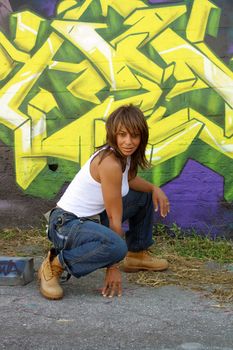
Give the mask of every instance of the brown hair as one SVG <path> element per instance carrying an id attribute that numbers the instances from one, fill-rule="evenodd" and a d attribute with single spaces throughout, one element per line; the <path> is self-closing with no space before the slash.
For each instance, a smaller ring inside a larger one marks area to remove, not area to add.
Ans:
<path id="1" fill-rule="evenodd" d="M 145 118 L 141 110 L 137 107 L 131 104 L 129 105 L 125 105 L 118 108 L 110 114 L 106 122 L 106 141 L 105 148 L 101 156 L 100 162 L 107 156 L 112 149 L 117 157 L 121 162 L 123 169 L 125 165 L 125 157 L 120 152 L 117 146 L 116 137 L 118 130 L 120 126 L 124 126 L 130 134 L 140 133 L 141 140 L 139 145 L 137 149 L 131 156 L 131 162 L 130 171 L 131 175 L 136 176 L 138 167 L 144 168 L 144 169 L 149 167 L 149 163 L 145 156 L 145 152 L 148 140 L 149 135 L 148 126 L 146 122 Z"/>

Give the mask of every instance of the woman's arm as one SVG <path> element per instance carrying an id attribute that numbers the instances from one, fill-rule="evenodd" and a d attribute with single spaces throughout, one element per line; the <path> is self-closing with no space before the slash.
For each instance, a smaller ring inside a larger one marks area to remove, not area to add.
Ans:
<path id="1" fill-rule="evenodd" d="M 102 160 L 98 167 L 98 174 L 100 179 L 105 207 L 109 221 L 109 227 L 117 234 L 121 236 L 123 235 L 122 226 L 121 228 L 122 220 L 122 198 L 121 193 L 122 175 L 122 171 L 121 164 L 116 160 L 114 156 L 108 156 Z M 119 268 L 117 264 L 107 268 L 106 272 L 104 285 L 102 291 L 102 295 L 105 297 L 112 297 L 116 294 L 121 297 L 122 293 L 122 283 L 121 274 Z"/>
<path id="2" fill-rule="evenodd" d="M 170 206 L 169 201 L 167 197 L 163 191 L 158 187 L 147 181 L 138 176 L 135 177 L 129 180 L 129 187 L 134 190 L 136 191 L 145 192 L 151 192 L 155 209 L 157 212 L 159 207 L 160 209 L 160 213 L 162 217 L 166 217 L 170 210 Z"/>
<path id="3" fill-rule="evenodd" d="M 121 165 L 115 157 L 110 155 L 102 160 L 98 167 L 98 174 L 100 179 L 102 191 L 105 207 L 109 221 L 109 227 L 115 232 L 120 235 L 122 235 L 122 230 L 121 226 L 122 222 L 122 198 L 121 194 L 122 174 L 122 170 Z"/>

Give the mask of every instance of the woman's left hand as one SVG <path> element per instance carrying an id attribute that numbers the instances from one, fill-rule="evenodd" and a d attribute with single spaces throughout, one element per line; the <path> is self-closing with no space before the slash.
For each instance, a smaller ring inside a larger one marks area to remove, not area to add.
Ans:
<path id="1" fill-rule="evenodd" d="M 160 209 L 160 215 L 165 218 L 170 211 L 170 204 L 168 199 L 164 192 L 158 187 L 154 187 L 153 191 L 152 192 L 152 196 L 155 209 L 155 211 L 159 211 L 157 210 Z"/>

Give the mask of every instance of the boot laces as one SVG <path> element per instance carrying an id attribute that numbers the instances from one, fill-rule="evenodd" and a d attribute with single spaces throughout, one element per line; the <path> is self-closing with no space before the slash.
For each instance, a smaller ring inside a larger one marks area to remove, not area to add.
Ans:
<path id="1" fill-rule="evenodd" d="M 150 260 L 154 260 L 155 258 L 152 252 L 148 250 L 144 250 L 143 253 L 144 258 Z"/>
<path id="2" fill-rule="evenodd" d="M 143 250 L 143 255 L 150 256 L 152 256 L 152 253 L 148 250 Z"/>
<path id="3" fill-rule="evenodd" d="M 54 276 L 53 273 L 51 266 L 51 265 L 50 261 L 46 261 L 46 269 L 48 276 L 46 276 L 50 279 Z"/>
<path id="4" fill-rule="evenodd" d="M 46 263 L 46 267 L 49 280 L 50 279 L 54 277 L 55 277 L 59 278 L 63 271 L 63 267 L 62 269 L 60 266 L 53 264 L 52 263 L 52 262 L 48 260 Z"/>
<path id="5" fill-rule="evenodd" d="M 51 267 L 51 271 L 54 277 L 60 277 L 61 273 L 62 275 L 63 270 L 64 269 L 57 265 L 52 265 Z"/>

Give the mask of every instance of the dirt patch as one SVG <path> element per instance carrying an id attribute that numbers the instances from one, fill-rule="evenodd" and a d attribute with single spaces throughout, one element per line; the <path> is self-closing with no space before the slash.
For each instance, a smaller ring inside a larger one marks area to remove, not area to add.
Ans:
<path id="1" fill-rule="evenodd" d="M 4 256 L 44 256 L 50 247 L 51 245 L 46 236 L 46 229 L 42 230 L 32 228 L 31 230 L 26 230 L 26 231 L 16 228 L 14 229 L 6 229 L 0 232 L 0 255 Z"/>
<path id="2" fill-rule="evenodd" d="M 166 285 L 178 285 L 200 291 L 206 296 L 215 299 L 220 303 L 233 302 L 233 271 L 231 271 L 231 265 L 202 261 L 191 258 L 190 259 L 177 256 L 164 256 L 169 262 L 169 270 L 162 272 L 145 272 L 143 271 L 128 275 L 128 280 L 135 283 L 154 287 L 158 287 Z"/>

